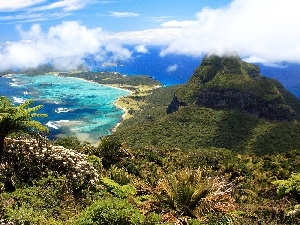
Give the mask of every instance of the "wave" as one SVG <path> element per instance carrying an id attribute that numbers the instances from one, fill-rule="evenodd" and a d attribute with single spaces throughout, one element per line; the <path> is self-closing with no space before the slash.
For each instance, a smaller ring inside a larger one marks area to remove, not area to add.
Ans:
<path id="1" fill-rule="evenodd" d="M 58 108 L 54 110 L 56 113 L 63 113 L 68 112 L 71 110 L 67 108 Z"/>
<path id="2" fill-rule="evenodd" d="M 47 126 L 51 128 L 58 129 L 60 129 L 61 125 L 60 126 L 57 122 L 51 121 L 50 121 L 46 123 Z"/>
<path id="3" fill-rule="evenodd" d="M 10 83 L 8 84 L 12 87 L 17 87 L 21 86 L 17 83 L 15 82 L 14 83 Z"/>
<path id="4" fill-rule="evenodd" d="M 54 121 L 58 124 L 65 123 L 70 123 L 70 120 L 60 120 L 58 121 Z"/>

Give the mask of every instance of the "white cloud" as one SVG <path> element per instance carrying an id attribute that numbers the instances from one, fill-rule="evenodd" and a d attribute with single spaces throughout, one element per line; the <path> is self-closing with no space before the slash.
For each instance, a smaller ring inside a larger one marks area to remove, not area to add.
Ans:
<path id="1" fill-rule="evenodd" d="M 139 14 L 131 12 L 122 12 L 110 11 L 109 14 L 110 12 L 110 16 L 119 18 L 124 17 L 136 17 L 140 16 Z"/>
<path id="2" fill-rule="evenodd" d="M 0 2 L 0 11 L 10 11 L 18 9 L 20 9 L 28 7 L 33 6 L 40 3 L 45 2 L 45 0 L 3 0 L 1 1 Z"/>
<path id="3" fill-rule="evenodd" d="M 138 53 L 142 53 L 145 54 L 149 52 L 145 45 L 139 45 L 135 46 L 134 50 Z"/>
<path id="4" fill-rule="evenodd" d="M 300 62 L 300 29 L 299 31 L 300 23 L 299 1 L 295 0 L 234 0 L 229 6 L 218 9 L 205 8 L 197 14 L 197 20 L 187 27 L 181 29 L 180 35 L 173 41 L 168 46 L 161 54 L 164 55 L 170 53 L 185 54 L 197 56 L 212 52 L 221 53 L 228 51 L 235 51 L 244 58 L 248 58 L 251 62 L 275 63 L 285 61 L 296 62 Z"/>
<path id="5" fill-rule="evenodd" d="M 121 32 L 111 33 L 108 38 L 112 41 L 123 44 L 146 45 L 167 45 L 179 37 L 180 31 L 180 29 L 176 28 L 159 28 L 155 29 L 150 29 L 138 31 Z"/>
<path id="6" fill-rule="evenodd" d="M 152 21 L 157 23 L 161 23 L 171 18 L 171 16 L 158 16 L 154 17 L 148 17 L 147 20 Z"/>
<path id="7" fill-rule="evenodd" d="M 83 8 L 89 4 L 95 3 L 95 0 L 58 0 L 54 1 L 40 0 L 13 0 L 7 1 L 5 0 L 0 2 L 0 12 L 2 11 L 7 12 L 11 12 L 8 14 L 4 14 L 0 17 L 0 21 L 7 24 L 11 24 L 23 22 L 33 22 L 49 20 L 54 18 L 57 19 L 70 15 L 72 11 L 79 10 Z M 100 1 L 101 4 L 106 2 L 104 1 Z"/>
<path id="8" fill-rule="evenodd" d="M 87 5 L 87 4 L 91 2 L 91 0 L 59 0 L 50 4 L 46 4 L 42 6 L 34 8 L 33 10 L 36 11 L 50 10 L 57 9 L 62 9 L 65 11 L 71 11 L 78 10 L 82 8 Z"/>
<path id="9" fill-rule="evenodd" d="M 148 49 L 144 46 L 155 45 L 166 46 L 161 55 L 174 53 L 197 56 L 212 52 L 221 54 L 228 51 L 235 51 L 249 62 L 261 62 L 272 66 L 284 61 L 293 62 L 300 62 L 300 14 L 298 10 L 298 0 L 233 0 L 229 6 L 217 9 L 203 8 L 196 16 L 195 21 L 182 21 L 172 20 L 161 23 L 160 27 L 153 29 L 111 33 L 105 32 L 100 28 L 90 29 L 76 22 L 64 22 L 57 26 L 51 27 L 48 32 L 43 32 L 40 26 L 35 25 L 29 30 L 24 31 L 19 29 L 23 41 L 7 43 L 0 47 L 0 69 L 16 67 L 25 67 L 38 65 L 43 63 L 52 62 L 59 66 L 70 67 L 82 63 L 85 56 L 93 55 L 98 61 L 124 59 L 131 57 L 131 52 L 122 47 L 122 43 L 136 45 L 135 52 L 144 52 Z M 40 10 L 44 7 L 63 10 L 52 10 L 59 12 L 58 16 L 64 16 L 68 10 L 73 10 L 83 6 L 80 4 L 86 4 L 94 2 L 93 0 L 58 0 L 51 4 L 43 2 L 43 0 L 10 0 L 11 4 L 0 2 L 0 9 L 12 9 L 15 3 L 20 3 L 20 7 L 40 5 L 35 10 Z M 26 19 L 30 20 L 40 19 L 45 15 L 43 11 L 37 11 L 36 14 L 19 15 L 19 20 Z M 139 16 L 139 14 L 128 12 L 111 12 L 112 15 L 120 17 L 125 16 Z M 0 16 L 0 20 L 10 20 L 10 16 Z M 73 9 L 71 3 L 75 3 Z"/>
<path id="10" fill-rule="evenodd" d="M 0 16 L 0 21 L 5 21 L 5 23 L 10 24 L 14 24 L 22 22 L 33 22 L 49 20 L 49 19 L 54 18 L 56 19 L 64 17 L 70 14 L 63 12 L 55 12 L 51 13 L 47 12 L 41 12 L 35 13 L 27 12 L 23 12 L 15 15 L 4 16 Z"/>
<path id="11" fill-rule="evenodd" d="M 172 65 L 171 65 L 167 67 L 167 72 L 171 73 L 176 71 L 178 69 L 178 65 L 176 64 Z"/>
<path id="12" fill-rule="evenodd" d="M 62 9 L 65 11 L 69 11 L 78 10 L 82 8 L 88 4 L 92 2 L 92 0 L 57 0 L 53 2 L 51 2 L 44 0 L 2 0 L 0 3 L 0 11 L 11 11 L 18 10 L 30 7 L 30 10 L 35 11 L 51 10 L 56 9 Z"/>
<path id="13" fill-rule="evenodd" d="M 164 27 L 187 27 L 195 24 L 197 22 L 193 21 L 186 21 L 188 20 L 182 21 L 173 20 L 171 21 L 167 21 L 162 23 L 161 26 Z"/>
<path id="14" fill-rule="evenodd" d="M 7 42 L 4 46 L 0 46 L 0 70 L 3 70 L 11 68 L 22 68 L 35 67 L 41 64 L 52 63 L 58 68 L 65 69 L 73 69 L 84 62 L 84 57 L 92 55 L 96 60 L 105 61 L 125 60 L 131 57 L 131 52 L 120 45 L 109 40 L 106 33 L 100 28 L 90 29 L 74 21 L 72 22 L 64 22 L 61 24 L 50 28 L 47 32 L 43 32 L 40 25 L 33 25 L 30 30 L 24 31 L 19 26 L 18 30 L 23 40 L 18 42 Z"/>

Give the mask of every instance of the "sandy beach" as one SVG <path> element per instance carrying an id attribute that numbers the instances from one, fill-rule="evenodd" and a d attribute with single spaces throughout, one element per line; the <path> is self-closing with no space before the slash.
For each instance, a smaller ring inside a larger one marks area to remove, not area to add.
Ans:
<path id="1" fill-rule="evenodd" d="M 133 117 L 133 115 L 129 113 L 129 110 L 136 111 L 141 109 L 139 108 L 145 104 L 145 103 L 141 101 L 136 100 L 133 96 L 140 97 L 145 96 L 150 94 L 153 90 L 161 87 L 162 86 L 146 85 L 133 86 L 127 85 L 122 85 L 120 88 L 120 85 L 116 84 L 115 85 L 111 85 L 113 87 L 128 90 L 132 93 L 131 94 L 127 96 L 125 96 L 118 98 L 114 104 L 117 107 L 123 110 L 125 112 L 122 116 L 122 121 L 121 121 L 114 127 L 112 131 L 115 132 L 119 125 L 125 120 Z M 111 86 L 110 85 L 106 85 L 109 86 Z"/>

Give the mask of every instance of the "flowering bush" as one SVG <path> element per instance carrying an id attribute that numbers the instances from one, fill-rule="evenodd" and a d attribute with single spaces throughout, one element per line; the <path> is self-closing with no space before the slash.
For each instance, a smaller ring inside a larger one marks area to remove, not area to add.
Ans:
<path id="1" fill-rule="evenodd" d="M 45 175 L 50 171 L 54 172 L 60 175 L 65 175 L 71 186 L 74 192 L 78 193 L 83 189 L 92 187 L 96 185 L 98 181 L 98 172 L 88 160 L 87 156 L 71 149 L 67 149 L 61 146 L 53 146 L 46 142 L 42 143 L 34 139 L 26 140 L 6 139 L 5 156 L 2 164 L 0 164 L 0 177 L 4 179 L 11 178 L 16 182 L 21 182 L 30 183 L 34 180 Z"/>

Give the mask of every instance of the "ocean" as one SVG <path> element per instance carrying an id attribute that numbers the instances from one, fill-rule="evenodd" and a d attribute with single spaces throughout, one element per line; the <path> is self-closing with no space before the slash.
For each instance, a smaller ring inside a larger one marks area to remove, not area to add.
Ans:
<path id="1" fill-rule="evenodd" d="M 119 62 L 119 66 L 103 66 L 92 59 L 94 58 L 86 58 L 86 62 L 90 68 L 93 68 L 93 71 L 119 72 L 126 75 L 145 75 L 150 76 L 159 81 L 166 86 L 178 84 L 182 84 L 188 81 L 189 77 L 193 74 L 194 70 L 198 67 L 201 62 L 202 58 L 198 57 L 194 57 L 178 55 L 167 55 L 161 58 L 160 54 L 161 48 L 157 47 L 148 48 L 149 52 L 147 53 L 137 53 L 132 50 L 133 54 L 131 60 L 123 61 Z"/>
<path id="2" fill-rule="evenodd" d="M 11 76 L 0 77 L 0 94 L 9 97 L 16 105 L 28 99 L 33 99 L 36 104 L 41 104 L 45 106 L 38 112 L 48 114 L 48 117 L 39 121 L 50 128 L 50 139 L 63 136 L 76 136 L 82 141 L 88 141 L 94 144 L 98 142 L 99 138 L 111 134 L 114 127 L 121 121 L 124 111 L 116 107 L 114 103 L 117 98 L 122 96 L 129 95 L 129 91 L 109 87 L 76 78 L 72 78 L 60 77 L 52 75 L 29 76 L 21 75 L 9 75 Z M 147 75 L 153 77 L 166 86 L 186 83 L 200 63 L 202 59 L 201 57 L 195 57 L 176 55 L 159 56 L 160 48 L 154 46 L 145 54 L 134 52 L 131 60 L 122 62 L 118 62 L 118 66 L 110 66 L 99 64 L 90 57 L 85 58 L 87 64 L 91 69 L 91 71 L 119 72 L 125 75 Z M 296 96 L 300 99 L 300 65 L 286 63 L 280 66 L 268 66 L 259 64 L 262 75 L 279 80 L 284 86 Z"/>
<path id="3" fill-rule="evenodd" d="M 166 86 L 186 83 L 201 62 L 203 57 L 197 57 L 185 56 L 173 54 L 162 57 L 160 55 L 161 47 L 154 47 L 148 48 L 149 52 L 145 54 L 134 52 L 133 47 L 131 47 L 133 54 L 133 56 L 131 60 L 120 62 L 120 66 L 101 66 L 91 58 L 86 57 L 86 63 L 95 71 L 119 72 L 128 75 L 149 75 L 160 81 L 162 84 Z M 300 64 L 285 62 L 279 65 L 266 65 L 258 63 L 257 64 L 260 68 L 262 75 L 267 77 L 276 79 L 281 82 L 284 86 L 296 96 L 300 99 Z"/>
<path id="4" fill-rule="evenodd" d="M 37 112 L 49 114 L 47 118 L 42 118 L 38 119 L 42 124 L 48 126 L 50 130 L 49 139 L 65 136 L 73 136 L 77 137 L 82 141 L 87 141 L 95 144 L 99 141 L 99 137 L 102 137 L 111 134 L 112 130 L 121 120 L 124 111 L 113 104 L 118 97 L 129 95 L 129 91 L 124 90 L 101 85 L 91 82 L 76 78 L 67 78 L 50 75 L 28 76 L 18 74 L 0 77 L 0 85 L 1 83 L 0 95 L 9 97 L 15 105 L 17 105 L 29 99 L 33 99 L 35 105 L 43 105 L 44 107 Z"/>

